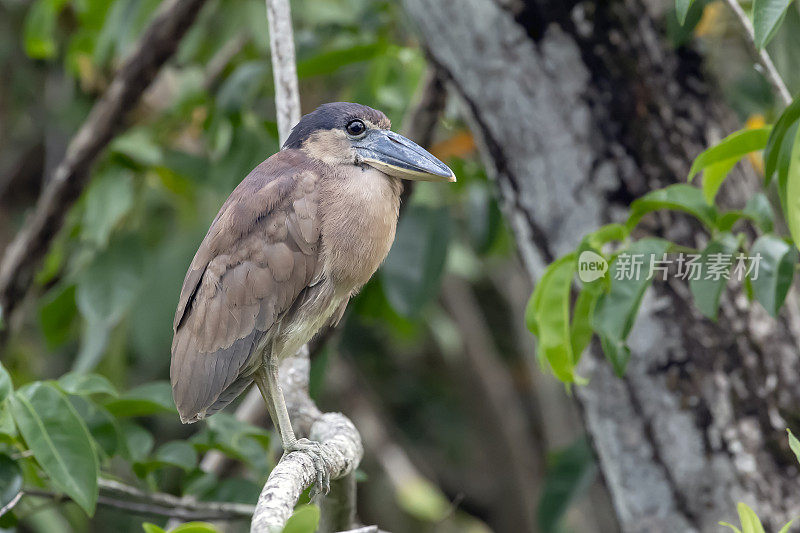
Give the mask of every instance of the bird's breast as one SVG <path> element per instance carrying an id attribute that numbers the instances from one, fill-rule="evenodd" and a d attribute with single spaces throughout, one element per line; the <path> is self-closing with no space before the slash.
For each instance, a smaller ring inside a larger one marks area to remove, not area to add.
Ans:
<path id="1" fill-rule="evenodd" d="M 403 188 L 398 180 L 370 167 L 354 167 L 337 173 L 335 179 L 325 180 L 321 189 L 320 212 L 322 219 L 322 243 L 321 258 L 324 262 L 325 275 L 341 289 L 348 291 L 358 289 L 366 283 L 387 255 L 394 239 L 398 215 L 400 194 Z"/>

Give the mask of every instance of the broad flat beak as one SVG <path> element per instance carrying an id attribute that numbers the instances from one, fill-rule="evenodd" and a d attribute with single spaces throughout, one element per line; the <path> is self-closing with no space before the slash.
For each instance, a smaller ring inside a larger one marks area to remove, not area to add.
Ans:
<path id="1" fill-rule="evenodd" d="M 404 179 L 426 181 L 440 181 L 455 182 L 456 178 L 452 170 L 446 165 L 427 151 L 412 141 L 403 136 L 388 130 L 372 130 L 363 138 L 353 142 L 361 161 L 387 174 Z"/>

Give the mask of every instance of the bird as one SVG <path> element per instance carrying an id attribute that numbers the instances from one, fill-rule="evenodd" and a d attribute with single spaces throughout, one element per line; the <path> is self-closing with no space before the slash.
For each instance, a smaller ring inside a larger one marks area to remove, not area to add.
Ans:
<path id="1" fill-rule="evenodd" d="M 387 256 L 395 236 L 403 180 L 455 182 L 457 178 L 448 166 L 411 140 L 391 130 L 390 120 L 380 111 L 358 103 L 338 102 L 324 104 L 300 119 L 279 151 L 254 168 L 236 187 L 220 209 L 191 262 L 182 285 L 173 324 L 170 377 L 174 401 L 182 423 L 195 423 L 221 410 L 255 381 L 282 442 L 284 454 L 301 449 L 312 453 L 317 473 L 317 492 L 328 490 L 328 479 L 321 462 L 320 443 L 295 437 L 278 379 L 279 361 L 293 355 L 321 329 L 338 324 L 351 297 L 369 280 Z"/>

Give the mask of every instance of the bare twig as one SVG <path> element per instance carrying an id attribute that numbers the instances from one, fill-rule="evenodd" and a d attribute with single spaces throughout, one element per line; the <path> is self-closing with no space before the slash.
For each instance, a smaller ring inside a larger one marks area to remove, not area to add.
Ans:
<path id="1" fill-rule="evenodd" d="M 140 514 L 171 517 L 183 520 L 238 520 L 249 519 L 255 510 L 254 506 L 240 503 L 216 502 L 193 502 L 168 494 L 143 491 L 131 486 L 116 481 L 100 478 L 98 481 L 101 493 L 98 499 L 98 504 Z M 67 496 L 56 492 L 39 489 L 24 489 L 24 494 L 48 498 L 56 500 L 69 500 Z"/>
<path id="2" fill-rule="evenodd" d="M 284 143 L 292 128 L 300 119 L 300 104 L 298 82 L 295 61 L 295 52 L 290 8 L 288 0 L 266 0 L 267 14 L 275 90 L 276 108 L 280 145 Z"/>
<path id="3" fill-rule="evenodd" d="M 0 509 L 0 517 L 1 517 L 14 508 L 21 498 L 23 492 L 18 492 L 9 502 Z"/>
<path id="4" fill-rule="evenodd" d="M 777 70 L 771 58 L 766 49 L 759 49 L 756 44 L 754 30 L 749 18 L 740 5 L 737 0 L 724 0 L 734 13 L 744 29 L 750 44 L 759 62 L 764 69 L 764 73 L 770 83 L 773 87 L 785 106 L 791 104 L 792 98 L 783 79 Z"/>
<path id="5" fill-rule="evenodd" d="M 154 78 L 162 65 L 173 55 L 182 37 L 191 25 L 206 0 L 170 0 L 164 3 L 140 38 L 136 47 L 120 67 L 107 91 L 97 103 L 70 143 L 63 159 L 46 185 L 33 212 L 6 251 L 0 266 L 0 306 L 7 320 L 30 284 L 37 264 L 47 249 L 53 237 L 61 227 L 66 214 L 85 186 L 93 162 L 113 137 L 123 126 L 127 112 L 134 108 L 144 91 Z"/>

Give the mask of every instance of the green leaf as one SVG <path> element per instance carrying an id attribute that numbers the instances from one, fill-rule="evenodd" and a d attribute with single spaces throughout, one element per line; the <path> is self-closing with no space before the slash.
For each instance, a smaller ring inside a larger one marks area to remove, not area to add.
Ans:
<path id="1" fill-rule="evenodd" d="M 588 345 L 594 333 L 591 324 L 591 318 L 600 293 L 584 288 L 579 294 L 575 303 L 570 331 L 570 339 L 573 358 L 573 364 L 577 366 L 583 352 Z"/>
<path id="2" fill-rule="evenodd" d="M 159 468 L 163 466 L 174 466 L 188 472 L 192 470 L 197 464 L 197 453 L 192 445 L 185 441 L 171 441 L 158 448 L 155 455 L 154 461 L 148 462 L 148 469 Z"/>
<path id="3" fill-rule="evenodd" d="M 791 449 L 794 453 L 799 463 L 800 461 L 800 439 L 799 441 L 787 427 L 789 443 Z"/>
<path id="4" fill-rule="evenodd" d="M 79 395 L 107 394 L 113 396 L 118 396 L 118 392 L 108 379 L 103 376 L 96 374 L 84 374 L 72 372 L 64 375 L 58 379 L 59 386 L 66 392 L 70 394 Z"/>
<path id="5" fill-rule="evenodd" d="M 687 2 L 690 4 L 684 17 L 684 22 L 679 21 L 681 16 L 680 11 L 677 7 L 670 10 L 667 16 L 667 36 L 673 47 L 678 48 L 683 46 L 690 42 L 694 35 L 694 31 L 701 19 L 708 0 L 695 0 Z"/>
<path id="6" fill-rule="evenodd" d="M 709 243 L 702 253 L 699 261 L 703 268 L 702 276 L 698 279 L 690 278 L 690 289 L 696 305 L 703 315 L 713 320 L 717 318 L 720 298 L 729 278 L 729 273 L 734 259 L 734 255 L 739 246 L 736 238 L 731 233 L 722 233 Z M 710 265 L 715 265 L 716 272 L 710 276 Z"/>
<path id="7" fill-rule="evenodd" d="M 25 17 L 23 35 L 23 41 L 26 54 L 33 59 L 49 59 L 54 57 L 57 51 L 55 39 L 55 33 L 58 15 L 67 0 L 38 0 L 31 7 Z"/>
<path id="8" fill-rule="evenodd" d="M 756 47 L 760 49 L 764 48 L 774 36 L 781 24 L 786 14 L 787 9 L 793 0 L 754 0 L 753 5 L 753 19 L 754 39 Z"/>
<path id="9" fill-rule="evenodd" d="M 269 71 L 265 62 L 261 60 L 256 60 L 239 64 L 231 75 L 226 78 L 219 88 L 216 99 L 216 104 L 219 109 L 228 113 L 238 111 L 255 97 L 258 91 L 262 90 Z"/>
<path id="10" fill-rule="evenodd" d="M 783 526 L 779 531 L 779 533 L 789 533 L 791 527 L 794 521 L 794 519 L 793 519 Z"/>
<path id="11" fill-rule="evenodd" d="M 540 358 L 547 361 L 555 376 L 564 383 L 576 382 L 570 327 L 570 292 L 576 269 L 574 253 L 566 255 L 551 263 L 537 284 L 529 303 L 531 307 L 532 321 L 537 339 L 537 353 Z"/>
<path id="12" fill-rule="evenodd" d="M 64 395 L 51 385 L 44 383 L 34 383 L 21 389 L 11 396 L 11 412 L 19 430 L 37 461 L 56 488 L 66 494 L 91 516 L 94 512 L 98 495 L 97 479 L 99 474 L 98 462 L 91 437 L 86 427 Z"/>
<path id="13" fill-rule="evenodd" d="M 316 531 L 320 517 L 320 513 L 318 507 L 314 505 L 302 505 L 295 508 L 294 512 L 287 522 L 283 529 L 283 533 L 313 533 Z"/>
<path id="14" fill-rule="evenodd" d="M 6 440 L 11 444 L 17 436 L 16 426 L 10 413 L 10 402 L 0 402 L 0 441 Z"/>
<path id="15" fill-rule="evenodd" d="M 742 528 L 742 533 L 765 533 L 762 523 L 754 511 L 744 503 L 739 502 L 737 508 Z"/>
<path id="16" fill-rule="evenodd" d="M 706 201 L 709 205 L 713 205 L 717 193 L 723 182 L 737 162 L 738 158 L 732 158 L 716 163 L 712 164 L 705 168 L 703 176 L 702 187 L 703 195 Z"/>
<path id="17" fill-rule="evenodd" d="M 793 148 L 796 137 L 798 134 L 800 123 L 795 122 L 788 130 L 783 140 L 778 157 L 777 167 L 778 193 L 781 202 L 781 206 L 785 209 L 787 202 L 787 185 L 789 177 L 789 173 L 793 156 Z"/>
<path id="18" fill-rule="evenodd" d="M 652 280 L 649 276 L 649 267 L 651 258 L 660 260 L 669 247 L 670 242 L 660 239 L 648 238 L 636 242 L 626 251 L 618 255 L 610 267 L 610 292 L 601 295 L 595 306 L 591 327 L 599 334 L 604 353 L 611 362 L 617 374 L 623 375 L 631 353 L 624 342 L 632 328 L 646 289 L 651 285 Z M 637 272 L 636 264 L 641 260 L 641 266 Z"/>
<path id="19" fill-rule="evenodd" d="M 687 15 L 694 1 L 695 0 L 675 0 L 676 15 L 680 24 L 682 25 L 686 22 Z"/>
<path id="20" fill-rule="evenodd" d="M 100 248 L 105 247 L 108 243 L 109 237 L 122 218 L 130 211 L 134 201 L 133 175 L 130 170 L 115 170 L 101 173 L 93 179 L 85 194 L 85 207 L 82 226 L 82 237 Z"/>
<path id="21" fill-rule="evenodd" d="M 743 210 L 733 210 L 722 213 L 717 220 L 717 226 L 720 231 L 727 232 L 731 230 L 737 222 L 745 218 L 751 220 L 757 228 L 766 233 L 772 232 L 774 225 L 774 214 L 772 206 L 766 196 L 762 193 L 755 193 L 748 201 Z"/>
<path id="22" fill-rule="evenodd" d="M 21 491 L 23 480 L 22 471 L 18 463 L 6 455 L 0 453 L 0 508 L 4 507 L 13 501 Z"/>
<path id="23" fill-rule="evenodd" d="M 708 228 L 714 228 L 716 224 L 716 210 L 707 204 L 700 189 L 686 184 L 677 184 L 653 191 L 632 202 L 627 227 L 631 229 L 636 226 L 642 217 L 649 212 L 663 209 L 667 209 L 686 212 L 696 217 Z"/>
<path id="24" fill-rule="evenodd" d="M 742 533 L 740 529 L 737 527 L 727 522 L 721 521 L 717 523 L 719 524 L 719 525 L 727 527 L 731 529 L 735 532 L 738 533 Z"/>
<path id="25" fill-rule="evenodd" d="M 160 413 L 175 413 L 175 407 L 172 395 L 171 386 L 168 381 L 155 381 L 130 390 L 118 397 L 107 402 L 105 406 L 115 417 L 143 416 Z"/>
<path id="26" fill-rule="evenodd" d="M 798 259 L 798 250 L 775 235 L 768 234 L 758 238 L 753 245 L 750 253 L 753 262 L 757 264 L 757 271 L 754 264 L 753 269 L 749 277 L 752 285 L 755 298 L 772 316 L 777 316 L 778 312 L 784 301 L 793 280 L 794 269 Z"/>
<path id="27" fill-rule="evenodd" d="M 433 523 L 437 523 L 444 519 L 451 509 L 450 502 L 438 488 L 427 480 L 420 477 L 412 477 L 397 488 L 396 496 L 398 504 L 402 509 L 418 519 Z"/>
<path id="28" fill-rule="evenodd" d="M 168 533 L 164 529 L 154 524 L 148 523 L 143 523 L 142 526 L 145 533 Z"/>
<path id="29" fill-rule="evenodd" d="M 230 415 L 226 413 L 218 413 L 220 416 L 209 417 L 206 421 L 207 427 L 214 434 L 215 438 L 218 442 L 231 449 L 242 451 L 240 448 L 241 444 L 244 439 L 253 439 L 261 444 L 266 450 L 268 448 L 270 439 L 269 434 L 266 430 L 243 421 L 238 420 L 235 416 Z"/>
<path id="30" fill-rule="evenodd" d="M 558 525 L 570 505 L 574 501 L 590 487 L 596 475 L 597 471 L 591 447 L 585 437 L 581 437 L 568 447 L 550 455 L 544 481 L 544 486 L 538 503 L 537 518 L 540 531 L 559 531 Z"/>
<path id="31" fill-rule="evenodd" d="M 116 420 L 107 410 L 88 400 L 87 398 L 73 395 L 68 398 L 73 407 L 83 421 L 98 447 L 96 447 L 99 457 L 104 460 L 111 457 L 120 451 L 120 439 L 118 426 Z"/>
<path id="32" fill-rule="evenodd" d="M 790 232 L 796 247 L 800 247 L 800 129 L 795 135 L 790 158 L 791 156 L 786 186 L 786 191 L 784 199 L 784 206 L 786 213 L 786 217 Z"/>
<path id="33" fill-rule="evenodd" d="M 600 250 L 604 244 L 614 241 L 623 241 L 629 237 L 630 231 L 624 224 L 612 223 L 600 227 L 599 229 L 585 236 L 582 241 L 591 248 L 595 250 Z"/>
<path id="34" fill-rule="evenodd" d="M 749 153 L 764 149 L 767 145 L 772 127 L 768 126 L 763 128 L 753 129 L 745 129 L 732 133 L 717 144 L 701 152 L 694 161 L 689 171 L 688 180 L 691 181 L 697 173 L 713 165 L 727 163 L 732 159 L 738 160 Z"/>
<path id="35" fill-rule="evenodd" d="M 299 78 L 331 74 L 337 71 L 342 67 L 351 64 L 370 60 L 386 50 L 386 43 L 380 42 L 365 44 L 360 44 L 350 47 L 325 51 L 297 63 L 297 73 Z"/>
<path id="36" fill-rule="evenodd" d="M 80 341 L 80 348 L 72 366 L 73 371 L 79 373 L 87 372 L 93 370 L 101 360 L 104 354 L 111 334 L 112 324 L 104 320 L 99 321 L 95 318 L 93 318 L 82 321 L 82 329 Z"/>
<path id="37" fill-rule="evenodd" d="M 440 281 L 444 269 L 450 235 L 450 218 L 448 209 L 417 206 L 412 205 L 405 211 L 398 224 L 396 239 L 386 260 L 380 270 L 380 277 L 387 299 L 397 312 L 408 317 L 416 315 L 426 303 L 437 295 Z"/>
<path id="38" fill-rule="evenodd" d="M 13 393 L 13 384 L 10 376 L 4 366 L 0 362 L 0 403 L 1 405 L 9 395 Z"/>
<path id="39" fill-rule="evenodd" d="M 748 200 L 743 211 L 744 215 L 748 217 L 754 221 L 763 232 L 770 232 L 773 230 L 774 222 L 774 212 L 771 204 L 765 194 L 761 193 L 757 193 Z"/>
<path id="40" fill-rule="evenodd" d="M 765 173 L 766 183 L 768 186 L 772 176 L 777 169 L 781 152 L 792 146 L 792 144 L 785 144 L 785 139 L 790 128 L 794 127 L 800 115 L 800 98 L 793 101 L 783 112 L 774 125 L 771 133 L 764 151 Z M 789 143 L 794 143 L 794 135 L 790 135 Z"/>
<path id="41" fill-rule="evenodd" d="M 169 533 L 218 533 L 218 531 L 213 524 L 208 523 L 204 522 L 189 522 L 181 525 L 173 529 L 171 529 Z"/>
<path id="42" fill-rule="evenodd" d="M 121 439 L 121 455 L 128 460 L 135 463 L 143 461 L 150 453 L 154 445 L 154 438 L 149 432 L 140 426 L 130 421 L 120 421 L 119 426 L 119 432 Z"/>
<path id="43" fill-rule="evenodd" d="M 74 326 L 77 315 L 77 308 L 75 300 L 76 285 L 68 284 L 61 284 L 48 291 L 41 300 L 39 308 L 39 322 L 49 349 L 55 349 L 63 345 L 77 330 Z"/>
<path id="44" fill-rule="evenodd" d="M 141 248 L 136 241 L 126 239 L 114 244 L 99 254 L 79 278 L 76 296 L 78 308 L 90 323 L 116 323 L 122 316 L 137 294 L 142 270 L 142 257 Z"/>
<path id="45" fill-rule="evenodd" d="M 129 159 L 135 163 L 147 167 L 152 167 L 163 163 L 164 155 L 161 146 L 152 137 L 151 131 L 142 127 L 134 128 L 119 136 L 110 144 L 109 148 L 113 153 L 121 155 Z M 116 177 L 119 179 L 129 175 L 123 174 Z M 120 190 L 121 193 L 127 194 L 127 191 Z M 132 187 L 130 192 L 132 195 Z"/>

